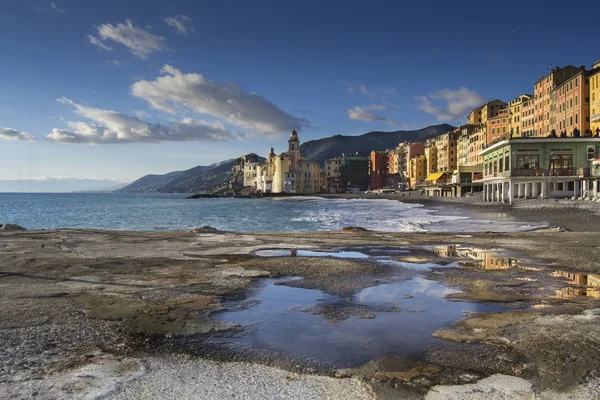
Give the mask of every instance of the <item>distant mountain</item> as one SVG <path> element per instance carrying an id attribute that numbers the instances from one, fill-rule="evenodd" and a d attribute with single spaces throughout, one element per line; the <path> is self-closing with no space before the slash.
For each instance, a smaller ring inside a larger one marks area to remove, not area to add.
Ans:
<path id="1" fill-rule="evenodd" d="M 339 135 L 307 142 L 300 146 L 302 156 L 318 162 L 323 165 L 325 159 L 339 156 L 343 153 L 349 154 L 357 152 L 361 155 L 366 156 L 373 150 L 378 151 L 396 147 L 400 143 L 406 141 L 422 141 L 428 138 L 437 136 L 455 128 L 451 125 L 444 124 L 411 131 L 371 132 L 358 136 L 345 136 Z M 232 176 L 231 170 L 235 163 L 235 159 L 230 159 L 207 166 L 199 166 L 183 171 L 178 171 L 160 175 L 147 175 L 122 188 L 119 192 L 187 193 L 209 193 L 218 188 L 226 185 Z"/>
<path id="2" fill-rule="evenodd" d="M 372 150 L 376 151 L 380 151 L 396 147 L 400 142 L 423 141 L 429 138 L 438 136 L 455 128 L 447 124 L 441 124 L 427 127 L 419 130 L 405 131 L 381 132 L 377 131 L 371 132 L 358 136 L 351 136 L 337 135 L 321 139 L 309 141 L 301 144 L 300 149 L 302 156 L 318 162 L 323 166 L 325 159 L 336 157 L 342 154 L 353 154 L 357 152 L 362 156 L 368 156 Z"/>
<path id="3" fill-rule="evenodd" d="M 0 192 L 18 192 L 41 193 L 80 192 L 86 191 L 87 192 L 91 191 L 96 192 L 115 191 L 127 185 L 128 183 L 120 180 L 106 179 L 90 179 L 68 178 L 45 177 L 40 179 L 6 180 L 0 180 Z"/>
<path id="4" fill-rule="evenodd" d="M 214 189 L 226 183 L 231 177 L 231 170 L 235 163 L 235 159 L 230 159 L 212 164 L 208 166 L 198 166 L 188 170 L 172 172 L 162 175 L 147 175 L 135 181 L 129 185 L 121 189 L 120 192 L 171 193 L 195 193 L 210 192 Z"/>

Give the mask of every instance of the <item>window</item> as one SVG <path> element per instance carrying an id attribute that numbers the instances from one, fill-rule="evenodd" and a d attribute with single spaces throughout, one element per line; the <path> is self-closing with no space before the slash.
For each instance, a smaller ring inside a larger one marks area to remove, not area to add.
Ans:
<path id="1" fill-rule="evenodd" d="M 578 114 L 576 114 L 575 117 L 575 124 L 578 124 Z"/>
<path id="2" fill-rule="evenodd" d="M 573 154 L 550 154 L 550 158 L 549 165 L 551 170 L 570 170 L 573 166 Z M 567 171 L 560 171 L 565 172 Z"/>
<path id="3" fill-rule="evenodd" d="M 539 156 L 540 155 L 537 154 L 533 155 L 517 155 L 517 169 L 538 169 L 539 167 Z"/>

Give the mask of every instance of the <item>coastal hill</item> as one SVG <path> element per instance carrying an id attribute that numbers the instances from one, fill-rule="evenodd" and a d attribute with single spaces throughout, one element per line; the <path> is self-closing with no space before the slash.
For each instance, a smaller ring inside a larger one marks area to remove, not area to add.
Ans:
<path id="1" fill-rule="evenodd" d="M 368 156 L 372 150 L 379 151 L 396 147 L 400 142 L 423 141 L 429 138 L 438 136 L 446 132 L 453 130 L 453 126 L 446 124 L 441 124 L 427 127 L 419 130 L 386 132 L 376 131 L 367 133 L 357 136 L 353 136 L 337 135 L 316 140 L 312 140 L 304 143 L 300 146 L 300 151 L 302 156 L 318 162 L 323 165 L 325 159 L 336 157 L 342 154 L 353 154 L 358 152 L 360 156 Z"/>
<path id="2" fill-rule="evenodd" d="M 455 128 L 447 124 L 441 124 L 427 127 L 419 130 L 384 132 L 376 131 L 357 136 L 351 136 L 337 135 L 304 143 L 300 147 L 301 154 L 323 165 L 325 159 L 339 156 L 343 153 L 350 154 L 358 153 L 363 156 L 367 156 L 371 150 L 377 151 L 392 148 L 405 141 L 422 141 L 428 138 L 435 137 Z M 121 192 L 167 193 L 207 193 L 227 184 L 232 175 L 231 170 L 235 163 L 235 159 L 230 159 L 205 166 L 199 166 L 183 171 L 177 171 L 161 175 L 147 175 L 135 181 L 129 185 L 119 190 Z"/>

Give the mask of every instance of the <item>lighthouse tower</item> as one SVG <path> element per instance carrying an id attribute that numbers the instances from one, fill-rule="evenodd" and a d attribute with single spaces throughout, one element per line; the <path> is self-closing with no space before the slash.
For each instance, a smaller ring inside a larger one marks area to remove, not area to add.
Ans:
<path id="1" fill-rule="evenodd" d="M 291 159 L 291 167 L 290 165 L 291 172 L 297 170 L 298 164 L 300 159 L 300 155 L 299 148 L 300 143 L 297 132 L 293 129 L 291 133 L 288 141 L 289 145 L 288 153 Z"/>

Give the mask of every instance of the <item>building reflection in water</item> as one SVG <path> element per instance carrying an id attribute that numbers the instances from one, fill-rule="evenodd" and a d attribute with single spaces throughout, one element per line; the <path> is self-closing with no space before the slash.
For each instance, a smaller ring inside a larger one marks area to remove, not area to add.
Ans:
<path id="1" fill-rule="evenodd" d="M 446 245 L 442 246 L 436 246 L 433 251 L 438 255 L 442 257 L 459 257 L 468 259 L 468 261 L 463 260 L 457 261 L 457 265 L 487 269 L 507 269 L 518 265 L 517 264 L 518 260 L 513 258 L 501 257 L 489 251 L 472 247 L 465 247 L 453 245 Z"/>
<path id="2" fill-rule="evenodd" d="M 564 271 L 555 271 L 550 274 L 554 277 L 560 277 L 565 278 L 570 286 L 555 291 L 555 297 L 562 298 L 591 297 L 596 298 L 600 298 L 600 275 L 589 274 Z"/>

